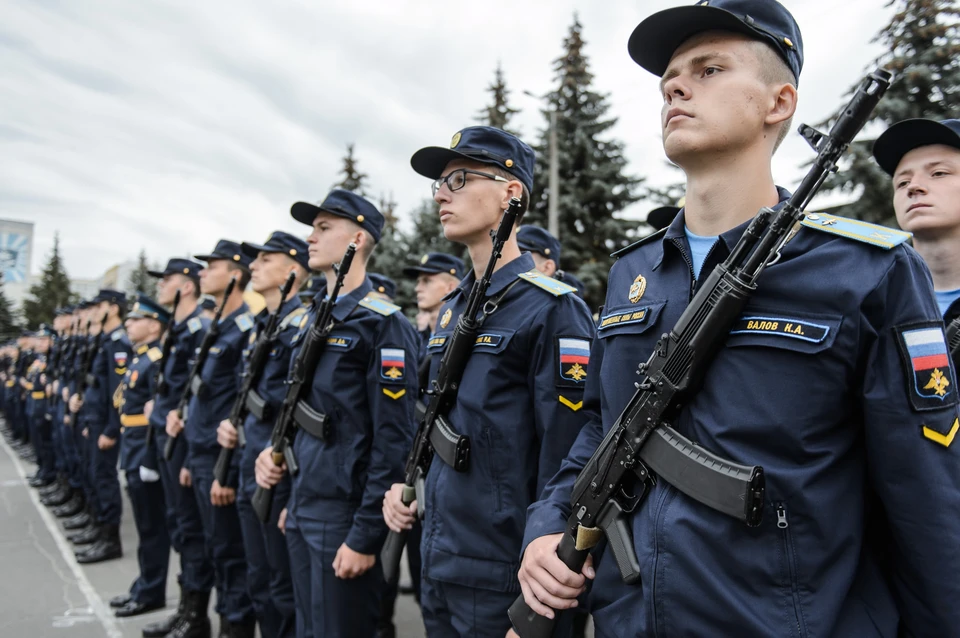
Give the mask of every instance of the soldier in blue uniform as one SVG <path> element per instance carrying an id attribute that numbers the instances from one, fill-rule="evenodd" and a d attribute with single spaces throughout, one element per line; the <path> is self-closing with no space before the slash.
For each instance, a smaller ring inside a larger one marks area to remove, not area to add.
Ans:
<path id="1" fill-rule="evenodd" d="M 387 276 L 377 273 L 367 273 L 373 286 L 373 294 L 378 298 L 392 303 L 396 295 L 397 287 L 395 282 Z"/>
<path id="2" fill-rule="evenodd" d="M 256 489 L 254 466 L 258 456 L 270 443 L 273 422 L 285 395 L 287 374 L 290 366 L 293 339 L 298 334 L 306 313 L 297 291 L 308 278 L 308 247 L 305 241 L 285 232 L 277 231 L 272 233 L 264 244 L 242 243 L 242 249 L 251 259 L 251 288 L 264 296 L 266 307 L 256 318 L 258 328 L 251 335 L 245 359 L 249 357 L 256 336 L 262 332 L 269 313 L 277 312 L 277 326 L 266 362 L 257 383 L 246 398 L 249 412 L 244 424 L 246 443 L 242 451 L 233 457 L 238 466 L 229 478 L 233 487 L 239 481 L 237 503 L 246 551 L 248 587 L 262 635 L 266 638 L 281 638 L 295 635 L 295 607 L 289 555 L 283 533 L 278 527 L 280 513 L 285 507 L 291 489 L 288 477 L 275 487 L 271 515 L 266 523 L 261 523 L 253 509 L 250 500 Z M 218 441 L 222 447 L 233 448 L 237 446 L 237 432 L 230 420 L 223 420 L 218 429 Z M 290 272 L 295 272 L 296 280 L 287 298 L 281 300 L 281 290 Z"/>
<path id="3" fill-rule="evenodd" d="M 895 124 L 876 140 L 873 153 L 878 163 L 893 179 L 894 197 L 893 201 L 898 223 L 902 229 L 913 233 L 913 246 L 925 261 L 931 271 L 937 303 L 945 322 L 949 324 L 960 317 L 960 205 L 960 120 L 935 121 L 922 119 L 912 119 Z M 954 357 L 954 365 L 960 365 L 960 349 Z"/>
<path id="4" fill-rule="evenodd" d="M 49 354 L 51 343 L 51 333 L 45 325 L 31 335 L 31 348 L 34 357 L 26 371 L 25 386 L 25 426 L 29 432 L 28 436 L 34 452 L 34 456 L 38 467 L 35 477 L 45 477 L 50 480 L 53 472 L 52 445 L 50 438 L 47 407 L 48 399 L 46 388 L 49 371 Z"/>
<path id="5" fill-rule="evenodd" d="M 203 529 L 189 471 L 184 465 L 188 445 L 177 445 L 173 459 L 165 460 L 163 453 L 167 441 L 166 422 L 168 414 L 174 411 L 186 387 L 193 358 L 209 325 L 209 320 L 202 319 L 198 301 L 200 294 L 199 275 L 202 265 L 189 259 L 171 258 L 163 270 L 148 273 L 159 280 L 157 286 L 157 302 L 171 308 L 178 290 L 181 296 L 174 318 L 173 328 L 166 338 L 173 339 L 168 360 L 162 362 L 163 368 L 149 420 L 155 438 L 145 455 L 145 466 L 159 474 L 167 510 L 166 523 L 171 545 L 180 555 L 180 573 L 177 578 L 181 593 L 176 613 L 163 620 L 149 624 L 143 630 L 143 638 L 158 638 L 166 635 L 182 621 L 187 608 L 192 609 L 194 635 L 202 636 L 210 633 L 206 610 L 214 579 L 213 565 L 206 553 Z M 129 602 L 121 597 L 110 602 L 121 607 Z"/>
<path id="6" fill-rule="evenodd" d="M 170 314 L 156 302 L 141 293 L 133 305 L 125 322 L 126 332 L 132 351 L 118 394 L 117 404 L 122 431 L 119 462 L 126 479 L 128 493 L 139 540 L 137 552 L 139 575 L 131 586 L 128 600 L 114 611 L 117 617 L 131 617 L 161 608 L 165 605 L 166 581 L 169 562 L 170 542 L 165 518 L 166 512 L 163 489 L 157 474 L 142 473 L 141 469 L 147 449 L 147 434 L 149 426 L 149 416 L 153 409 L 158 369 L 162 358 L 160 339 Z"/>
<path id="7" fill-rule="evenodd" d="M 217 442 L 217 427 L 228 415 L 239 388 L 243 350 L 254 327 L 254 320 L 242 296 L 250 278 L 250 258 L 243 252 L 239 243 L 221 239 L 210 254 L 194 256 L 208 265 L 200 271 L 200 292 L 211 295 L 223 306 L 218 335 L 199 374 L 187 411 L 185 434 L 188 450 L 185 466 L 189 471 L 203 527 L 207 555 L 213 564 L 217 594 L 216 611 L 220 616 L 220 635 L 228 638 L 254 636 L 255 617 L 247 587 L 243 540 L 237 511 L 235 487 L 222 486 L 215 480 L 213 471 L 220 448 Z M 184 616 L 192 618 L 202 611 L 202 616 L 196 619 L 201 626 L 206 616 L 206 601 L 198 597 L 196 609 Z M 181 424 L 174 411 L 168 415 L 167 433 L 174 436 Z M 194 635 L 189 628 L 175 628 L 171 635 Z M 229 297 L 224 298 L 229 281 L 235 277 L 237 282 Z"/>
<path id="8" fill-rule="evenodd" d="M 415 330 L 396 306 L 372 296 L 372 285 L 365 267 L 381 235 L 384 218 L 374 205 L 354 193 L 337 189 L 316 205 L 299 201 L 291 207 L 292 217 L 313 228 L 308 239 L 311 269 L 325 272 L 329 286 L 338 278 L 333 269 L 352 241 L 358 250 L 332 313 L 335 324 L 316 367 L 307 401 L 311 410 L 324 417 L 300 422 L 293 450 L 300 462 L 300 471 L 293 478 L 285 524 L 292 569 L 299 638 L 342 637 L 368 637 L 374 635 L 384 580 L 377 556 L 388 532 L 380 513 L 381 497 L 390 484 L 402 478 L 405 455 L 415 430 L 413 411 L 417 388 L 415 369 L 417 342 Z M 268 446 L 256 461 L 257 484 L 269 488 L 281 480 L 284 468 L 273 464 Z"/>
<path id="9" fill-rule="evenodd" d="M 537 226 L 525 225 L 518 229 L 517 237 L 518 245 L 522 251 L 531 253 L 538 271 L 565 283 L 575 288 L 578 295 L 583 297 L 585 290 L 584 284 L 575 276 L 560 268 L 560 256 L 561 246 L 559 241 L 548 231 Z"/>
<path id="10" fill-rule="evenodd" d="M 67 413 L 70 388 L 74 373 L 74 354 L 78 345 L 77 327 L 79 320 L 79 305 L 70 308 L 70 313 L 64 319 L 66 325 L 60 341 L 60 346 L 63 350 L 59 365 L 61 374 L 52 388 L 58 396 L 55 409 L 51 416 L 55 435 L 60 481 L 56 484 L 40 490 L 41 502 L 47 504 L 64 493 L 80 486 L 76 481 L 77 466 L 78 462 L 72 428 L 67 426 L 65 419 Z M 72 533 L 67 539 L 72 541 Z"/>
<path id="11" fill-rule="evenodd" d="M 416 280 L 415 292 L 418 312 L 424 315 L 424 327 L 418 326 L 422 339 L 421 361 L 425 357 L 427 343 L 435 330 L 444 298 L 460 284 L 465 272 L 465 266 L 462 260 L 454 255 L 436 252 L 423 255 L 418 264 L 404 268 L 403 272 L 405 276 Z"/>
<path id="12" fill-rule="evenodd" d="M 680 411 L 674 425 L 679 432 L 721 458 L 764 467 L 766 486 L 762 523 L 753 529 L 688 497 L 665 481 L 658 481 L 628 521 L 639 566 L 639 584 L 625 585 L 610 551 L 576 575 L 555 556 L 570 509 L 570 491 L 577 475 L 633 394 L 638 364 L 647 361 L 660 335 L 674 326 L 701 281 L 727 256 L 757 211 L 788 198 L 772 179 L 771 160 L 795 113 L 803 47 L 799 27 L 786 9 L 771 0 L 711 0 L 709 4 L 668 9 L 643 20 L 630 38 L 630 56 L 661 79 L 663 144 L 667 157 L 687 173 L 686 205 L 667 228 L 622 251 L 610 272 L 607 297 L 591 359 L 594 369 L 583 401 L 591 417 L 561 468 L 529 515 L 520 577 L 526 602 L 538 613 L 571 606 L 591 578 L 591 610 L 598 636 L 705 635 L 956 636 L 960 615 L 957 605 L 960 553 L 953 542 L 960 519 L 960 464 L 953 443 L 959 425 L 954 371 L 945 359 L 943 329 L 927 269 L 902 232 L 827 215 L 809 214 L 776 263 L 764 270 L 742 316 L 711 364 L 701 388 Z"/>
<path id="13" fill-rule="evenodd" d="M 572 287 L 539 273 L 530 254 L 521 254 L 515 232 L 506 243 L 489 289 L 480 336 L 466 367 L 457 401 L 448 418 L 454 429 L 471 440 L 469 469 L 456 472 L 450 452 L 438 449 L 426 481 L 421 551 L 423 564 L 421 605 L 428 636 L 504 636 L 510 625 L 505 612 L 520 590 L 516 575 L 526 512 L 571 445 L 583 423 L 582 393 L 589 366 L 589 350 L 594 331 L 591 314 Z M 474 268 L 445 300 L 436 330 L 428 345 L 429 379 L 435 378 L 445 348 L 476 277 L 491 259 L 490 232 L 496 228 L 512 197 L 520 198 L 525 212 L 533 182 L 534 150 L 514 136 L 491 127 L 467 127 L 454 135 L 449 148 L 429 147 L 417 151 L 410 160 L 415 171 L 431 179 L 445 238 L 467 246 Z M 410 528 L 417 512 L 416 502 L 406 508 L 400 499 L 400 484 L 394 484 L 384 500 L 384 514 L 390 529 Z"/>
<path id="14" fill-rule="evenodd" d="M 116 406 L 121 382 L 127 370 L 127 363 L 131 355 L 131 347 L 123 329 L 122 320 L 126 305 L 126 295 L 118 291 L 103 288 L 93 300 L 97 304 L 91 311 L 98 322 L 106 315 L 106 322 L 100 328 L 102 335 L 98 351 L 94 353 L 86 394 L 83 400 L 85 420 L 80 422 L 87 430 L 90 482 L 95 492 L 97 508 L 96 524 L 99 528 L 99 538 L 91 547 L 78 553 L 77 558 L 80 563 L 95 563 L 122 557 L 122 550 L 119 533 L 122 505 L 117 467 L 119 455 L 120 421 Z"/>

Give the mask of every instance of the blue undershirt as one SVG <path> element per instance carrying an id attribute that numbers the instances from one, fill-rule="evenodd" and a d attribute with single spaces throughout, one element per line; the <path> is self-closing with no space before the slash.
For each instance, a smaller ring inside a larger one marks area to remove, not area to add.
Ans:
<path id="1" fill-rule="evenodd" d="M 956 290 L 944 291 L 935 291 L 937 302 L 942 316 L 945 315 L 947 311 L 953 302 L 960 298 L 960 289 L 954 289 Z"/>
<path id="2" fill-rule="evenodd" d="M 695 278 L 699 279 L 701 269 L 706 258 L 709 252 L 718 239 L 718 236 L 706 236 L 708 237 L 693 235 L 685 225 L 684 229 L 690 248 Z"/>

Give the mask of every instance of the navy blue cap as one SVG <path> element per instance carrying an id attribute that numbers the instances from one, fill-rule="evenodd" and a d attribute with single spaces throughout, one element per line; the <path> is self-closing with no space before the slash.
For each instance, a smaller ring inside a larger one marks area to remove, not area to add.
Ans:
<path id="1" fill-rule="evenodd" d="M 97 304 L 93 300 L 81 299 L 76 306 L 78 310 L 83 310 L 89 308 Z"/>
<path id="2" fill-rule="evenodd" d="M 395 298 L 397 286 L 395 282 L 390 278 L 384 275 L 377 273 L 367 273 L 373 285 L 373 291 L 378 292 L 385 295 L 391 299 Z"/>
<path id="3" fill-rule="evenodd" d="M 313 297 L 318 293 L 326 290 L 327 283 L 325 274 L 321 273 L 312 274 L 304 285 L 300 289 L 297 294 L 301 297 Z"/>
<path id="4" fill-rule="evenodd" d="M 111 289 L 101 289 L 96 297 L 93 297 L 92 304 L 98 304 L 104 302 L 108 302 L 122 307 L 125 306 L 127 300 L 126 295 L 124 292 Z"/>
<path id="5" fill-rule="evenodd" d="M 153 319 L 165 324 L 169 321 L 170 313 L 157 302 L 148 296 L 142 293 L 138 293 L 137 297 L 132 306 L 128 314 L 128 318 L 148 318 Z"/>
<path id="6" fill-rule="evenodd" d="M 74 310 L 74 306 L 65 306 L 56 309 L 54 315 L 57 316 L 62 316 L 71 314 Z"/>
<path id="7" fill-rule="evenodd" d="M 317 214 L 323 212 L 352 220 L 366 230 L 379 242 L 384 224 L 384 218 L 376 206 L 363 197 L 352 192 L 342 189 L 333 189 L 322 202 L 315 204 L 304 202 L 296 202 L 291 208 L 291 216 L 301 223 L 312 226 Z"/>
<path id="8" fill-rule="evenodd" d="M 444 273 L 449 274 L 459 279 L 463 279 L 465 272 L 465 264 L 460 258 L 444 253 L 435 252 L 426 254 L 422 256 L 418 265 L 404 268 L 402 273 L 407 277 L 416 277 L 422 274 L 433 274 Z"/>
<path id="9" fill-rule="evenodd" d="M 776 0 L 700 0 L 696 5 L 670 8 L 656 13 L 645 19 L 635 28 L 628 42 L 628 53 L 636 63 L 658 76 L 663 76 L 675 52 L 685 41 L 701 32 L 715 30 L 736 32 L 769 45 L 779 54 L 798 80 L 803 66 L 803 44 L 799 27 L 790 12 Z"/>
<path id="10" fill-rule="evenodd" d="M 202 310 L 212 311 L 216 309 L 216 302 L 215 298 L 209 295 L 202 295 L 198 304 Z"/>
<path id="11" fill-rule="evenodd" d="M 960 149 L 960 120 L 952 119 L 939 121 L 917 118 L 902 121 L 890 127 L 874 142 L 873 155 L 882 169 L 892 176 L 904 155 L 917 148 L 932 145 L 945 145 Z"/>
<path id="12" fill-rule="evenodd" d="M 163 271 L 147 271 L 150 276 L 158 278 L 162 278 L 169 275 L 178 274 L 184 275 L 194 280 L 199 280 L 199 272 L 204 266 L 192 260 L 181 258 L 171 258 Z"/>
<path id="13" fill-rule="evenodd" d="M 658 231 L 669 226 L 681 208 L 677 206 L 662 206 L 650 211 L 646 218 L 646 223 Z"/>
<path id="14" fill-rule="evenodd" d="M 41 324 L 37 331 L 33 332 L 31 336 L 40 338 L 47 337 L 52 337 L 53 333 L 52 329 L 46 324 Z"/>
<path id="15" fill-rule="evenodd" d="M 453 135 L 449 148 L 432 146 L 419 149 L 411 158 L 411 166 L 418 173 L 433 180 L 441 177 L 447 165 L 454 160 L 467 160 L 500 167 L 518 179 L 526 188 L 528 193 L 532 192 L 536 155 L 532 148 L 515 136 L 500 129 L 487 126 L 474 126 L 465 128 Z"/>
<path id="16" fill-rule="evenodd" d="M 208 262 L 216 260 L 225 260 L 232 261 L 248 269 L 252 259 L 248 255 L 244 253 L 239 243 L 231 240 L 219 240 L 213 252 L 205 255 L 194 255 L 195 259 Z"/>
<path id="17" fill-rule="evenodd" d="M 537 253 L 553 260 L 558 268 L 560 267 L 560 258 L 561 246 L 559 240 L 554 237 L 549 231 L 540 227 L 529 225 L 525 225 L 520 227 L 517 233 L 517 239 L 518 245 L 521 251 L 527 251 Z"/>
<path id="18" fill-rule="evenodd" d="M 274 253 L 281 253 L 286 255 L 308 270 L 308 263 L 309 259 L 308 246 L 304 240 L 284 231 L 273 231 L 264 244 L 256 244 L 248 242 L 243 242 L 241 248 L 251 259 L 255 259 L 259 252 Z"/>

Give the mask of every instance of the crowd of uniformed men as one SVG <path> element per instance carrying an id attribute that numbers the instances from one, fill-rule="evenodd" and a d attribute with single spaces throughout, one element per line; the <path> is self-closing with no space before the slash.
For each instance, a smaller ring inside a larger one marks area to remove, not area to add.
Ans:
<path id="1" fill-rule="evenodd" d="M 385 583 L 378 555 L 388 531 L 410 530 L 406 549 L 428 636 L 504 636 L 511 629 L 506 610 L 518 595 L 543 616 L 579 606 L 590 608 L 598 635 L 893 635 L 958 636 L 960 469 L 953 443 L 958 430 L 956 351 L 949 348 L 960 305 L 960 121 L 907 120 L 891 128 L 875 142 L 875 160 L 893 179 L 897 222 L 909 233 L 828 215 L 810 214 L 766 274 L 699 391 L 676 418 L 675 427 L 710 451 L 766 468 L 764 521 L 755 529 L 706 508 L 660 481 L 630 521 L 641 579 L 629 586 L 600 548 L 576 574 L 555 555 L 568 516 L 572 483 L 633 392 L 636 369 L 679 317 L 698 284 L 728 254 L 756 210 L 784 203 L 789 193 L 773 185 L 769 163 L 794 114 L 804 49 L 799 29 L 787 10 L 771 0 L 715 0 L 659 12 L 641 23 L 630 40 L 630 56 L 662 79 L 664 150 L 688 175 L 685 208 L 657 211 L 660 230 L 622 252 L 609 277 L 606 304 L 594 315 L 560 267 L 561 244 L 543 229 L 524 225 L 505 243 L 486 296 L 478 337 L 447 420 L 472 443 L 466 469 L 437 449 L 419 504 L 402 501 L 405 464 L 417 426 L 415 404 L 430 387 L 472 286 L 492 258 L 491 235 L 512 197 L 526 207 L 533 184 L 534 151 L 516 136 L 478 125 L 457 131 L 448 147 L 425 147 L 412 155 L 412 169 L 430 180 L 444 235 L 468 248 L 472 270 L 454 256 L 431 252 L 403 271 L 416 281 L 416 322 L 391 303 L 395 283 L 365 270 L 385 222 L 375 205 L 353 193 L 335 189 L 318 203 L 296 202 L 290 214 L 311 230 L 306 240 L 279 230 L 261 244 L 223 239 L 196 260 L 174 258 L 159 272 L 156 299 L 108 290 L 56 313 L 48 324 L 2 348 L 3 407 L 10 440 L 38 465 L 30 483 L 59 518 L 81 564 L 119 558 L 122 472 L 138 534 L 139 575 L 128 592 L 110 601 L 118 616 L 133 616 L 164 607 L 170 548 L 179 554 L 180 601 L 173 616 L 145 627 L 143 636 L 210 636 L 209 603 L 214 588 L 220 636 L 336 636 L 390 636 L 397 583 Z M 272 430 L 302 338 L 340 274 L 335 268 L 351 243 L 357 251 L 332 310 L 332 325 L 296 415 L 296 473 L 272 454 Z M 257 339 L 267 344 L 267 357 L 246 397 L 245 423 L 229 420 Z M 262 523 L 251 505 L 257 488 L 274 493 L 268 520 Z M 237 449 L 222 484 L 214 469 L 222 449 Z M 242 298 L 247 287 L 262 295 L 267 307 L 254 316 Z M 196 373 L 190 374 L 214 319 L 219 319 Z M 561 631 L 583 632 L 583 613 Z M 295 282 L 284 299 L 280 289 L 292 272 Z"/>

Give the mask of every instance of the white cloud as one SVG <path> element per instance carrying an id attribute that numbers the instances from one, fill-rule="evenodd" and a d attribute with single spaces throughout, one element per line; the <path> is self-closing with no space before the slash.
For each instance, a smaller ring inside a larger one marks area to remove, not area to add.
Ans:
<path id="1" fill-rule="evenodd" d="M 114 0 L 81 3 L 29 0 L 2 0 L 0 34 L 0 216 L 36 222 L 34 273 L 43 265 L 58 229 L 68 270 L 73 277 L 96 277 L 115 262 L 134 257 L 143 246 L 152 260 L 209 250 L 219 237 L 259 241 L 275 228 L 305 233 L 287 214 L 291 202 L 321 199 L 337 177 L 346 143 L 352 143 L 374 194 L 392 192 L 404 215 L 429 194 L 428 183 L 409 168 L 409 156 L 420 146 L 446 143 L 454 131 L 475 121 L 498 60 L 502 62 L 515 107 L 524 109 L 514 124 L 532 140 L 544 125 L 535 100 L 521 94 L 524 89 L 540 95 L 552 88 L 552 60 L 558 56 L 574 10 L 579 12 L 597 89 L 610 94 L 611 114 L 620 118 L 612 133 L 626 142 L 630 170 L 658 184 L 678 179 L 665 166 L 659 140 L 657 79 L 633 64 L 625 50 L 630 31 L 647 14 L 677 3 L 567 0 L 493 0 L 481 3 L 357 1 L 271 3 L 217 0 L 132 3 Z M 804 33 L 806 57 L 797 122 L 815 123 L 833 111 L 879 50 L 868 42 L 891 15 L 880 1 L 787 0 Z M 800 165 L 812 155 L 798 136 L 790 138 L 774 162 L 780 181 L 789 187 L 800 177 Z M 631 214 L 642 215 L 649 204 L 639 204 Z"/>

